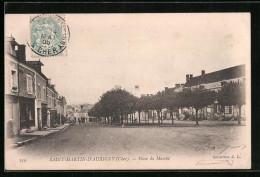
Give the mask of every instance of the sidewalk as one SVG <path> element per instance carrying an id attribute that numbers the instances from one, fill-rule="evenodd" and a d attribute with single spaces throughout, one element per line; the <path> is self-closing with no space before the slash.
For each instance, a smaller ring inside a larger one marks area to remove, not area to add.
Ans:
<path id="1" fill-rule="evenodd" d="M 28 133 L 21 133 L 21 134 L 16 136 L 12 138 L 6 138 L 6 144 L 8 148 L 15 148 L 20 147 L 24 145 L 28 144 L 37 139 L 41 137 L 42 137 L 53 134 L 53 133 L 58 132 L 64 130 L 70 126 L 70 124 L 68 123 L 65 124 L 55 128 L 50 128 L 47 130 L 40 131 L 36 131 Z"/>

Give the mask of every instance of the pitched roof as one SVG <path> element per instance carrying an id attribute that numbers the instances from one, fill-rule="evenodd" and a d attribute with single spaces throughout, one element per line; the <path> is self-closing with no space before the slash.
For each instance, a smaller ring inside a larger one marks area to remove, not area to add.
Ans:
<path id="1" fill-rule="evenodd" d="M 26 61 L 28 64 L 33 65 L 37 65 L 44 66 L 44 65 L 40 60 L 38 61 Z"/>
<path id="2" fill-rule="evenodd" d="M 38 65 L 39 66 L 44 66 L 44 65 L 40 60 L 38 61 L 26 61 L 26 64 L 31 66 L 32 67 L 36 69 L 37 73 L 41 76 L 46 80 L 49 80 L 41 71 L 34 67 Z"/>
<path id="3" fill-rule="evenodd" d="M 45 80 L 49 80 L 42 72 L 38 72 Z"/>
<path id="4" fill-rule="evenodd" d="M 206 74 L 191 78 L 190 81 L 186 82 L 184 86 L 184 87 L 188 87 L 195 86 L 197 85 L 210 83 L 217 82 L 225 80 L 233 79 L 246 76 L 245 75 L 245 65 L 240 65 L 236 66 L 221 70 Z"/>
<path id="5" fill-rule="evenodd" d="M 56 93 L 57 93 L 57 92 L 53 86 L 54 85 L 51 85 L 47 83 L 47 87 Z"/>

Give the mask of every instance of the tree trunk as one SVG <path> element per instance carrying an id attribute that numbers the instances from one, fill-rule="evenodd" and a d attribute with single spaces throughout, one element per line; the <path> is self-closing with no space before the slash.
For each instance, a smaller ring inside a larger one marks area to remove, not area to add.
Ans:
<path id="1" fill-rule="evenodd" d="M 196 109 L 196 125 L 199 125 L 198 120 L 198 109 Z"/>
<path id="2" fill-rule="evenodd" d="M 114 113 L 112 117 L 112 124 L 114 124 L 116 120 L 116 113 Z"/>
<path id="3" fill-rule="evenodd" d="M 114 124 L 115 120 L 115 116 L 113 115 L 111 118 L 111 124 Z"/>
<path id="4" fill-rule="evenodd" d="M 145 118 L 145 125 L 146 123 L 146 112 L 144 112 Z"/>
<path id="5" fill-rule="evenodd" d="M 158 123 L 160 126 L 160 113 L 161 112 L 157 111 L 158 119 Z"/>
<path id="6" fill-rule="evenodd" d="M 147 113 L 148 125 L 149 123 L 149 110 Z"/>
<path id="7" fill-rule="evenodd" d="M 123 125 L 123 114 L 122 111 L 120 117 L 121 115 L 121 125 Z"/>
<path id="8" fill-rule="evenodd" d="M 161 110 L 161 125 L 163 122 L 163 115 Z"/>
<path id="9" fill-rule="evenodd" d="M 202 115 L 203 119 L 205 119 L 204 112 L 205 108 L 202 108 L 202 113 L 203 117 Z"/>
<path id="10" fill-rule="evenodd" d="M 172 109 L 170 112 L 172 121 L 172 124 L 174 124 L 173 113 Z"/>
<path id="11" fill-rule="evenodd" d="M 116 124 L 118 121 L 118 116 L 116 111 L 115 116 L 113 119 L 113 124 Z"/>
<path id="12" fill-rule="evenodd" d="M 154 111 L 152 111 L 152 121 L 154 125 Z"/>
<path id="13" fill-rule="evenodd" d="M 126 115 L 127 125 L 128 123 L 128 114 L 126 114 Z"/>
<path id="14" fill-rule="evenodd" d="M 239 105 L 239 113 L 238 120 L 238 124 L 241 125 L 241 107 L 243 106 Z"/>
<path id="15" fill-rule="evenodd" d="M 226 114 L 225 111 L 225 105 L 224 107 L 224 118 Z"/>
<path id="16" fill-rule="evenodd" d="M 141 123 L 140 120 L 140 111 L 138 111 L 139 121 L 139 125 Z"/>
<path id="17" fill-rule="evenodd" d="M 179 120 L 179 108 L 177 108 L 176 111 L 176 119 Z"/>

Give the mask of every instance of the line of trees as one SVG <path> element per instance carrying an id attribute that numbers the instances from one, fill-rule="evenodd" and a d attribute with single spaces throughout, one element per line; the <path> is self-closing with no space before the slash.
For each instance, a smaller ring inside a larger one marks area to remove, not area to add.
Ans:
<path id="1" fill-rule="evenodd" d="M 187 107 L 188 108 L 192 108 L 196 110 L 196 115 L 195 117 L 196 125 L 200 124 L 199 123 L 198 113 L 201 109 L 213 104 L 217 101 L 220 105 L 225 106 L 237 105 L 239 109 L 238 124 L 241 124 L 241 108 L 245 103 L 245 86 L 244 82 L 240 83 L 231 82 L 223 86 L 220 91 L 216 92 L 211 90 L 197 89 L 192 91 L 190 90 L 184 90 L 181 92 L 173 92 L 161 91 L 154 95 L 146 96 L 139 98 L 136 97 L 127 91 L 117 86 L 103 94 L 98 102 L 94 104 L 93 108 L 89 109 L 89 115 L 98 118 L 96 119 L 105 118 L 105 123 L 116 124 L 130 123 L 134 123 L 134 118 L 136 113 L 138 114 L 139 124 L 141 123 L 141 112 L 145 112 L 145 122 L 150 121 L 149 119 L 148 112 L 151 111 L 152 113 L 156 112 L 158 117 L 158 124 L 163 123 L 162 114 L 162 109 L 166 108 L 170 111 L 170 115 L 172 120 L 172 124 L 174 124 L 173 113 L 178 111 L 181 108 Z M 154 116 L 152 116 L 152 123 L 155 123 Z M 128 121 L 130 116 L 130 122 Z"/>

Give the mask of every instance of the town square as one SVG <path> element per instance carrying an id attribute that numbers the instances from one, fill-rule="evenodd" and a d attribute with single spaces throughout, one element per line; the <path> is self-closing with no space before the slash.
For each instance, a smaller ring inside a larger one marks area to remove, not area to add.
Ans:
<path id="1" fill-rule="evenodd" d="M 216 14 L 158 14 L 44 14 L 40 15 L 24 14 L 19 16 L 12 14 L 6 15 L 5 52 L 5 163 L 8 170 L 103 170 L 142 169 L 248 169 L 251 165 L 251 133 L 250 42 L 250 15 L 246 13 Z M 52 47 L 62 45 L 58 52 L 48 52 Z M 18 28 L 13 27 L 21 21 L 27 21 Z"/>

